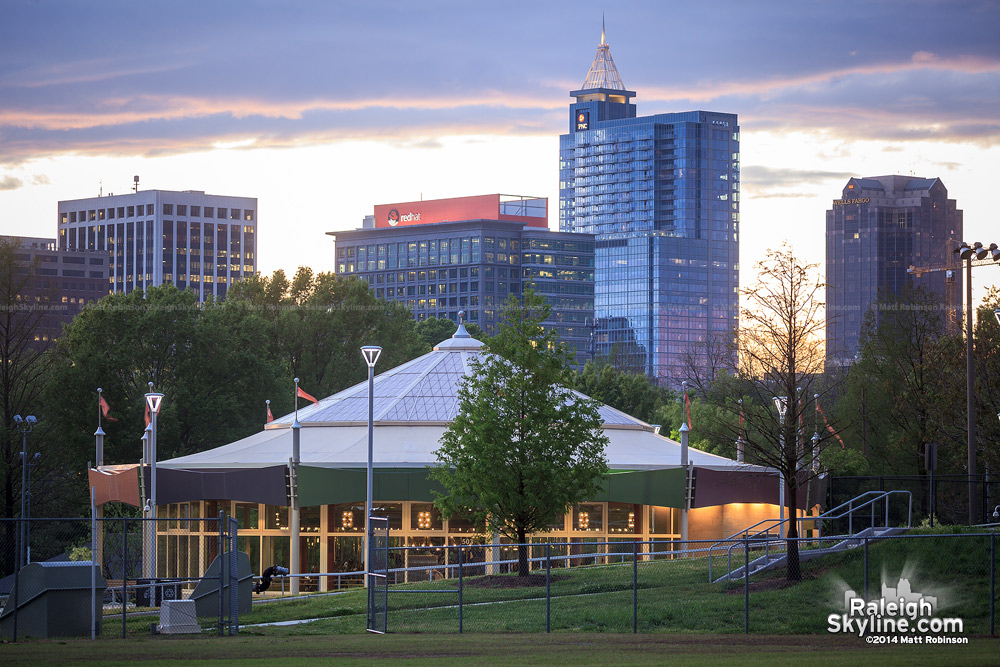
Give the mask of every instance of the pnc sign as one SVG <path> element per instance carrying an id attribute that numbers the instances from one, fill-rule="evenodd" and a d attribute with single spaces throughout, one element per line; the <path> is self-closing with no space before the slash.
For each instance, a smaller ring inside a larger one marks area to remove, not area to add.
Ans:
<path id="1" fill-rule="evenodd" d="M 576 115 L 576 131 L 583 131 L 589 129 L 589 111 L 583 110 L 579 110 Z"/>

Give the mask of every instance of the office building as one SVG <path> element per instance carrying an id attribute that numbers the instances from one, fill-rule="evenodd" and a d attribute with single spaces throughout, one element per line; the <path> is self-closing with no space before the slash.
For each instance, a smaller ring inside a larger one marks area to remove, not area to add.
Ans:
<path id="1" fill-rule="evenodd" d="M 731 339 L 738 322 L 739 250 L 739 128 L 736 114 L 694 111 L 638 117 L 633 100 L 637 94 L 625 88 L 603 36 L 582 88 L 571 93 L 568 133 L 560 136 L 559 175 L 559 230 L 595 235 L 595 281 L 596 353 L 631 371 L 642 372 L 664 384 L 675 385 L 708 368 L 707 343 Z"/>
<path id="2" fill-rule="evenodd" d="M 458 321 L 458 311 L 465 311 L 465 321 L 476 323 L 488 333 L 493 333 L 503 304 L 511 293 L 517 295 L 530 286 L 546 298 L 553 311 L 544 325 L 558 330 L 561 339 L 575 349 L 577 365 L 589 359 L 593 319 L 594 277 L 594 241 L 591 235 L 576 235 L 550 231 L 547 227 L 547 199 L 493 194 L 468 197 L 377 205 L 373 216 L 366 217 L 366 228 L 328 233 L 335 238 L 336 274 L 366 279 L 379 298 L 405 303 L 419 321 L 433 316 Z"/>
<path id="3" fill-rule="evenodd" d="M 106 250 L 110 256 L 109 293 L 119 293 L 164 284 L 174 284 L 180 289 L 190 289 L 197 292 L 199 303 L 210 297 L 224 299 L 229 284 L 256 272 L 257 198 L 209 195 L 201 191 L 140 190 L 129 194 L 63 201 L 58 202 L 58 249 L 63 250 Z"/>
<path id="4" fill-rule="evenodd" d="M 63 325 L 70 322 L 87 304 L 98 300 L 108 293 L 108 259 L 106 253 L 95 251 L 58 251 L 55 238 L 0 236 L 2 243 L 14 245 L 13 286 L 18 292 L 14 297 L 21 305 L 12 312 L 20 319 L 18 326 L 30 328 L 35 348 L 46 347 L 61 335 Z"/>
<path id="5" fill-rule="evenodd" d="M 953 251 L 963 238 L 963 216 L 940 179 L 895 175 L 850 179 L 826 215 L 826 252 L 827 364 L 839 365 L 849 364 L 858 350 L 862 326 L 867 312 L 880 296 L 899 296 L 905 286 L 920 287 L 936 295 L 945 314 L 943 325 L 955 327 L 962 305 L 961 274 L 959 260 Z"/>

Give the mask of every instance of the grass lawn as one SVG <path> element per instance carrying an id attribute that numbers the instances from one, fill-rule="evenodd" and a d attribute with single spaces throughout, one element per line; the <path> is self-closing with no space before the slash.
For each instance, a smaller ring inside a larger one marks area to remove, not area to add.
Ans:
<path id="1" fill-rule="evenodd" d="M 196 660 L 206 665 L 236 660 L 248 665 L 295 665 L 316 660 L 368 661 L 376 657 L 432 664 L 474 661 L 478 664 L 657 664 L 717 664 L 721 661 L 766 665 L 794 661 L 805 665 L 852 664 L 873 660 L 888 664 L 998 664 L 1000 640 L 989 637 L 989 539 L 927 537 L 870 543 L 868 575 L 871 594 L 878 596 L 883 578 L 894 587 L 901 573 L 910 578 L 913 590 L 939 596 L 939 615 L 963 618 L 968 645 L 872 645 L 860 637 L 827 634 L 827 615 L 842 611 L 843 590 L 849 587 L 860 593 L 864 590 L 864 549 L 854 549 L 803 564 L 804 581 L 788 585 L 781 570 L 754 578 L 751 583 L 750 636 L 744 635 L 744 583 L 711 584 L 706 558 L 638 563 L 638 634 L 632 634 L 632 563 L 554 570 L 551 582 L 551 634 L 545 634 L 545 586 L 503 587 L 477 585 L 470 577 L 464 587 L 464 634 L 458 635 L 457 580 L 415 583 L 389 592 L 389 636 L 365 633 L 365 591 L 360 589 L 255 605 L 252 614 L 242 615 L 239 637 L 149 636 L 150 616 L 129 619 L 129 638 L 120 639 L 120 616 L 105 617 L 104 634 L 96 643 L 84 640 L 30 640 L 0 646 L 0 664 L 129 664 L 140 661 L 147 665 L 180 664 Z M 255 625 L 316 618 L 310 623 L 281 626 Z M 202 627 L 210 627 L 216 619 L 205 618 Z M 442 593 L 400 591 L 446 590 Z"/>
<path id="2" fill-rule="evenodd" d="M 927 537 L 914 539 L 872 542 L 869 549 L 869 592 L 878 597 L 884 575 L 888 585 L 895 586 L 901 573 L 909 577 L 914 590 L 939 596 L 940 616 L 962 617 L 966 634 L 989 634 L 989 539 Z M 641 562 L 638 567 L 638 632 L 725 633 L 741 634 L 744 630 L 744 583 L 709 584 L 706 558 L 688 560 Z M 864 591 L 864 552 L 861 548 L 803 563 L 804 581 L 786 586 L 783 569 L 752 578 L 750 602 L 750 629 L 753 634 L 825 634 L 828 614 L 842 612 L 843 590 Z M 550 613 L 552 631 L 623 633 L 632 631 L 632 564 L 552 570 Z M 497 588 L 475 587 L 471 581 L 464 588 L 464 632 L 543 633 L 545 629 L 545 587 Z M 365 593 L 359 589 L 337 595 L 255 606 L 253 613 L 240 620 L 251 624 L 319 617 L 324 620 L 281 630 L 298 635 L 363 632 L 365 619 Z M 403 633 L 458 633 L 457 581 L 449 580 L 408 585 L 397 590 L 447 590 L 451 593 L 389 592 L 389 631 Z M 244 632 L 267 634 L 277 630 L 272 628 L 247 628 Z"/>
<path id="3" fill-rule="evenodd" d="M 956 665 L 996 664 L 1000 641 L 973 637 L 967 645 L 921 646 L 872 646 L 857 638 L 826 635 L 767 635 L 607 634 L 578 633 L 538 634 L 468 634 L 460 636 L 420 635 L 377 635 L 295 636 L 282 633 L 263 637 L 247 636 L 216 638 L 142 637 L 91 642 L 86 640 L 28 641 L 0 646 L 0 657 L 5 665 L 125 665 L 139 662 L 148 667 L 163 665 L 209 665 L 238 662 L 242 665 L 280 665 L 284 667 L 324 663 L 370 663 L 373 659 L 406 660 L 407 664 L 450 664 L 515 665 L 519 664 L 716 665 L 723 663 L 770 666 L 776 664 L 827 665 L 859 664 Z"/>

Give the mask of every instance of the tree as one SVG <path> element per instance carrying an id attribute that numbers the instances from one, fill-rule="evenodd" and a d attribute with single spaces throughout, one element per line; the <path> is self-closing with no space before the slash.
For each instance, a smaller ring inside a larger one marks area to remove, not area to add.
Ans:
<path id="1" fill-rule="evenodd" d="M 863 424 L 860 436 L 872 473 L 884 474 L 927 475 L 924 466 L 924 444 L 932 443 L 957 445 L 939 448 L 940 472 L 949 468 L 962 469 L 964 435 L 965 391 L 964 345 L 959 337 L 947 334 L 945 321 L 936 296 L 921 289 L 906 289 L 899 295 L 883 295 L 866 316 L 862 330 L 858 357 L 848 373 L 847 391 L 841 401 L 841 409 L 851 416 L 855 425 Z M 959 455 L 949 457 L 949 451 Z"/>
<path id="2" fill-rule="evenodd" d="M 994 286 L 989 288 L 986 296 L 977 313 L 977 322 L 974 330 L 976 369 L 977 426 L 976 431 L 982 458 L 980 465 L 987 470 L 1000 470 L 1000 447 L 989 443 L 1000 443 L 1000 379 L 1000 325 L 994 315 L 994 310 L 1000 309 L 1000 287 Z M 995 504 L 988 503 L 990 512 Z"/>
<path id="3" fill-rule="evenodd" d="M 38 409 L 42 382 L 50 364 L 47 350 L 34 339 L 44 313 L 40 300 L 42 296 L 32 289 L 32 266 L 19 257 L 19 245 L 15 239 L 0 239 L 0 420 L 0 517 L 9 519 L 15 516 L 15 508 L 19 505 L 21 473 L 21 436 L 14 424 L 14 416 L 33 414 L 43 419 L 47 417 Z M 0 575 L 12 572 L 16 562 L 14 522 L 5 522 L 5 533 L 0 539 Z M 38 427 L 33 437 L 38 438 Z M 33 299 L 37 294 L 39 301 Z"/>
<path id="4" fill-rule="evenodd" d="M 283 368 L 288 378 L 299 377 L 305 390 L 317 397 L 329 395 L 362 381 L 367 377 L 367 369 L 359 350 L 362 344 L 382 345 L 384 350 L 379 362 L 379 367 L 392 367 L 406 362 L 428 351 L 418 335 L 411 313 L 404 305 L 376 298 L 367 283 L 355 277 L 344 278 L 331 273 L 315 273 L 307 267 L 300 267 L 290 283 L 279 270 L 270 279 L 257 277 L 234 284 L 227 295 L 227 302 L 239 302 L 263 314 L 273 325 L 268 337 L 271 355 Z M 292 405 L 280 397 L 271 406 L 276 409 Z"/>
<path id="5" fill-rule="evenodd" d="M 93 433 L 96 427 L 97 387 L 101 387 L 117 421 L 105 421 L 105 460 L 109 463 L 134 462 L 140 457 L 139 440 L 144 429 L 145 393 L 149 391 L 148 382 L 166 397 L 158 421 L 158 458 L 168 458 L 216 446 L 254 433 L 264 422 L 264 400 L 278 391 L 283 369 L 269 355 L 269 323 L 258 314 L 236 303 L 209 303 L 199 306 L 194 293 L 166 285 L 128 293 L 111 294 L 88 306 L 67 326 L 56 348 L 55 364 L 46 385 L 46 401 L 58 427 L 59 440 L 72 444 L 76 460 L 68 463 L 78 470 L 93 457 Z"/>
<path id="6" fill-rule="evenodd" d="M 824 365 L 822 337 L 824 324 L 822 294 L 826 283 L 812 276 L 816 264 L 800 264 L 790 246 L 785 245 L 778 250 L 769 250 L 765 259 L 755 264 L 756 284 L 740 291 L 748 306 L 742 309 L 738 343 L 739 370 L 735 379 L 736 395 L 743 399 L 739 406 L 731 398 L 725 404 L 730 413 L 742 413 L 743 426 L 731 436 L 742 435 L 748 460 L 776 468 L 783 476 L 789 517 L 787 535 L 787 579 L 801 579 L 797 538 L 798 489 L 818 472 L 814 462 L 817 450 L 827 443 L 826 433 L 822 434 L 816 448 L 805 446 L 799 426 L 807 422 L 814 393 L 827 393 L 829 387 L 817 392 Z M 787 408 L 776 427 L 775 397 L 784 398 Z"/>
<path id="7" fill-rule="evenodd" d="M 429 349 L 453 335 L 457 329 L 457 325 L 449 319 L 445 318 L 430 317 L 415 324 L 415 329 L 417 334 Z"/>
<path id="8" fill-rule="evenodd" d="M 466 509 L 479 529 L 506 536 L 519 544 L 518 574 L 528 576 L 527 535 L 545 530 L 555 518 L 564 515 L 571 505 L 596 494 L 607 468 L 604 450 L 607 445 L 596 401 L 581 398 L 561 384 L 567 382 L 570 356 L 555 332 L 540 327 L 551 311 L 542 297 L 527 289 L 520 304 L 513 295 L 507 300 L 497 335 L 486 341 L 486 354 L 471 363 L 471 373 L 464 378 L 459 389 L 459 413 L 442 436 L 440 448 L 436 452 L 438 464 L 429 474 L 446 488 L 434 502 L 447 517 Z"/>
<path id="9" fill-rule="evenodd" d="M 603 403 L 650 423 L 654 422 L 658 409 L 674 401 L 675 395 L 672 391 L 653 383 L 643 373 L 631 373 L 616 368 L 605 359 L 603 362 L 587 362 L 582 371 L 572 373 L 573 388 Z"/>

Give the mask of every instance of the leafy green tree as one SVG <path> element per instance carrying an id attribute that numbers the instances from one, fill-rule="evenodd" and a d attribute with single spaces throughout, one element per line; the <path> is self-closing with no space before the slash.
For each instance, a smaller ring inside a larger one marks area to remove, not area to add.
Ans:
<path id="1" fill-rule="evenodd" d="M 457 329 L 457 325 L 449 319 L 445 318 L 430 317 L 415 324 L 415 329 L 417 334 L 426 345 L 430 348 L 453 335 Z"/>
<path id="2" fill-rule="evenodd" d="M 34 415 L 43 420 L 31 437 L 36 443 L 50 423 L 39 401 L 42 382 L 50 366 L 50 357 L 44 346 L 35 340 L 44 312 L 34 298 L 38 294 L 32 287 L 31 280 L 34 267 L 20 257 L 20 243 L 15 239 L 0 238 L 0 420 L 0 518 L 13 518 L 17 512 L 21 491 L 21 467 L 20 456 L 22 437 L 14 423 L 14 415 Z M 0 537 L 0 574 L 12 573 L 16 563 L 14 522 L 4 522 L 4 532 Z"/>
<path id="3" fill-rule="evenodd" d="M 995 443 L 1000 443 L 1000 326 L 994 314 L 995 309 L 1000 309 L 1000 287 L 994 286 L 989 288 L 986 296 L 977 313 L 977 321 L 974 332 L 975 358 L 976 362 L 977 436 L 981 460 L 979 464 L 983 469 L 996 470 L 1000 469 L 1000 447 Z M 989 505 L 991 511 L 994 503 Z"/>
<path id="4" fill-rule="evenodd" d="M 57 346 L 54 367 L 46 385 L 46 401 L 59 430 L 59 439 L 72 444 L 77 470 L 93 457 L 93 433 L 96 427 L 97 387 L 101 387 L 117 421 L 104 421 L 106 463 L 134 462 L 141 457 L 139 442 L 144 429 L 145 395 L 149 382 L 166 397 L 158 420 L 158 457 L 166 458 L 214 447 L 253 433 L 264 423 L 264 400 L 277 391 L 283 370 L 268 354 L 268 323 L 260 315 L 236 303 L 208 303 L 198 307 L 194 293 L 167 285 L 127 294 L 113 294 L 87 307 L 67 326 Z"/>
<path id="5" fill-rule="evenodd" d="M 587 362 L 582 371 L 573 374 L 573 387 L 583 393 L 610 406 L 650 423 L 659 423 L 654 421 L 658 410 L 663 407 L 674 402 L 676 395 L 670 390 L 649 381 L 645 374 L 620 370 L 609 363 Z"/>
<path id="6" fill-rule="evenodd" d="M 434 501 L 443 514 L 451 516 L 467 509 L 478 528 L 504 535 L 519 544 L 518 571 L 521 577 L 528 575 L 527 534 L 543 531 L 573 504 L 596 494 L 607 468 L 604 450 L 607 445 L 596 401 L 584 400 L 565 387 L 570 356 L 554 332 L 540 327 L 551 311 L 543 298 L 528 288 L 521 303 L 512 295 L 505 305 L 498 333 L 486 341 L 487 353 L 472 363 L 472 372 L 464 378 L 459 389 L 459 413 L 444 434 L 436 454 L 439 465 L 429 473 L 447 490 Z"/>
<path id="7" fill-rule="evenodd" d="M 847 390 L 840 403 L 840 411 L 852 418 L 851 441 L 861 442 L 872 472 L 876 474 L 927 475 L 924 466 L 924 444 L 931 442 L 949 446 L 939 448 L 939 471 L 960 472 L 964 455 L 965 373 L 963 341 L 949 334 L 936 297 L 920 289 L 908 290 L 897 296 L 886 295 L 876 303 L 863 324 L 859 355 L 848 374 Z"/>
<path id="8" fill-rule="evenodd" d="M 279 270 L 270 279 L 257 277 L 234 284 L 227 296 L 227 303 L 238 302 L 264 314 L 273 324 L 268 337 L 272 357 L 281 365 L 287 378 L 300 377 L 303 388 L 316 397 L 327 396 L 364 380 L 368 370 L 359 351 L 361 345 L 372 344 L 384 347 L 378 368 L 390 368 L 406 362 L 428 351 L 417 332 L 411 312 L 402 305 L 376 298 L 366 282 L 354 277 L 341 277 L 331 273 L 314 273 L 309 267 L 300 267 L 290 282 Z M 291 410 L 291 388 L 271 400 L 274 410 Z"/>

